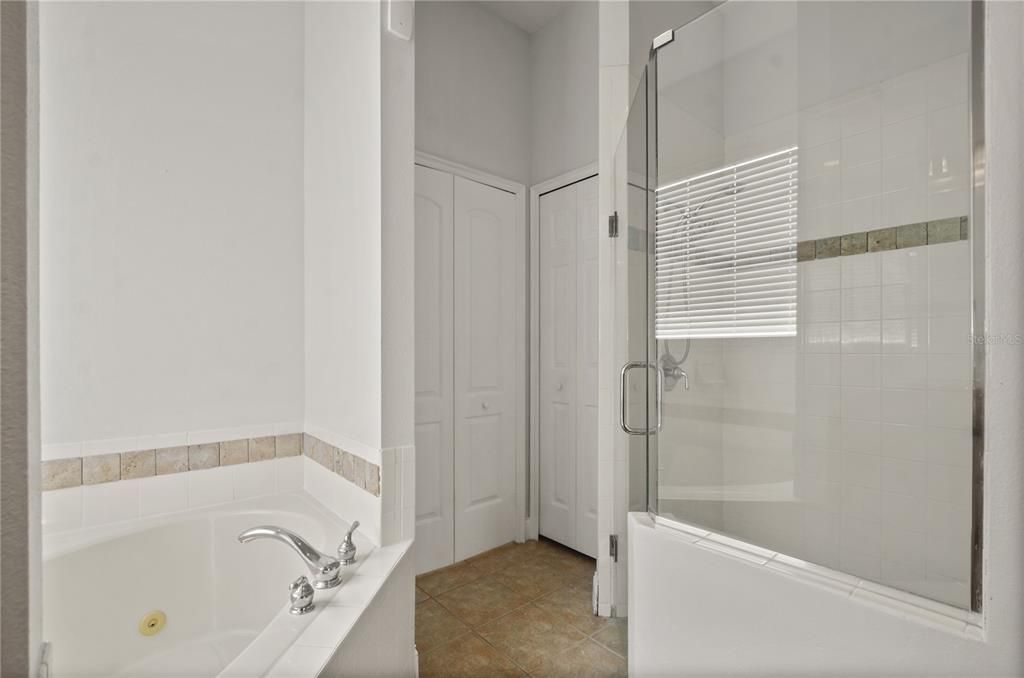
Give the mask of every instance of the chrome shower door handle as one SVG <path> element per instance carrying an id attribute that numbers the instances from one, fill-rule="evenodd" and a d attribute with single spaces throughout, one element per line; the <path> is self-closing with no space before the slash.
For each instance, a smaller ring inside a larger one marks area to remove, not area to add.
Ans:
<path id="1" fill-rule="evenodd" d="M 656 411 L 656 425 L 655 432 L 660 432 L 663 424 L 663 398 L 665 390 L 665 376 L 663 371 L 655 363 L 648 363 L 648 367 L 654 370 L 656 377 L 655 407 Z"/>
<path id="2" fill-rule="evenodd" d="M 647 429 L 634 429 L 630 427 L 627 421 L 627 376 L 630 370 L 640 367 L 646 367 L 646 362 L 638 361 L 632 361 L 624 364 L 620 372 L 620 426 L 623 431 L 630 435 L 646 435 Z"/>
<path id="3" fill-rule="evenodd" d="M 636 368 L 641 368 L 654 370 L 656 377 L 656 391 L 655 398 L 656 424 L 654 432 L 660 431 L 662 427 L 663 416 L 662 411 L 662 398 L 664 390 L 664 375 L 654 364 L 644 361 L 631 361 L 624 364 L 620 372 L 620 428 L 629 435 L 649 435 L 652 431 L 649 427 L 639 428 L 632 428 L 627 421 L 627 381 L 629 371 Z"/>

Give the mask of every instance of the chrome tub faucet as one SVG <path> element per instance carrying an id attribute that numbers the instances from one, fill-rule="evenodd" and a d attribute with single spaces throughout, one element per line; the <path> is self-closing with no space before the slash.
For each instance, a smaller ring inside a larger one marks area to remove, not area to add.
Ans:
<path id="1" fill-rule="evenodd" d="M 314 581 L 313 585 L 315 589 L 327 589 L 339 586 L 342 582 L 340 575 L 341 564 L 339 560 L 320 552 L 297 534 L 279 526 L 268 525 L 249 528 L 238 535 L 239 542 L 244 543 L 257 539 L 271 539 L 282 542 L 291 547 L 303 560 L 309 569 Z"/>
<path id="2" fill-rule="evenodd" d="M 347 566 L 354 564 L 356 560 L 356 556 L 357 548 L 352 538 L 353 533 L 359 526 L 359 521 L 355 521 L 351 525 L 338 549 L 338 556 L 342 565 Z"/>

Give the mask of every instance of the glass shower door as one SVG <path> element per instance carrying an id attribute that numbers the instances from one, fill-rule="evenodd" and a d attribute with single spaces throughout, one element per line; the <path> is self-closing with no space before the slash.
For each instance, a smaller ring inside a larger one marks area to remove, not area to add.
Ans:
<path id="1" fill-rule="evenodd" d="M 969 223 L 970 134 L 967 109 L 969 26 L 968 3 L 778 3 L 727 3 L 674 32 L 674 40 L 656 50 L 649 65 L 650 191 L 645 267 L 648 275 L 647 336 L 645 367 L 649 407 L 650 510 L 660 518 L 690 524 L 761 547 L 961 607 L 971 607 L 972 382 Z"/>

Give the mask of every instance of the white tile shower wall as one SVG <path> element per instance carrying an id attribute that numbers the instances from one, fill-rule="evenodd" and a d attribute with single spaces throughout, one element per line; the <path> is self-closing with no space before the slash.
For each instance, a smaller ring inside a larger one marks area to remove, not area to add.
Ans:
<path id="1" fill-rule="evenodd" d="M 722 504 L 706 499 L 722 485 L 723 473 L 722 446 L 722 407 L 724 376 L 722 341 L 717 339 L 696 339 L 689 343 L 682 341 L 660 342 L 660 352 L 669 351 L 677 359 L 687 358 L 682 365 L 689 377 L 690 389 L 686 390 L 681 382 L 664 394 L 664 425 L 657 441 L 659 448 L 667 451 L 659 456 L 659 506 L 662 513 L 704 525 L 710 529 L 722 529 Z M 642 510 L 646 507 L 637 507 L 630 510 Z"/>
<path id="2" fill-rule="evenodd" d="M 966 605 L 970 570 L 971 380 L 968 306 L 969 243 L 962 241 L 800 263 L 799 346 L 791 339 L 766 338 L 722 341 L 722 365 L 720 443 L 722 497 L 739 492 L 752 501 L 724 501 L 719 521 L 695 504 L 666 509 L 682 518 L 818 563 L 956 605 Z M 682 463 L 664 452 L 659 456 L 663 488 L 688 485 L 671 474 Z M 672 449 L 673 397 L 666 398 L 666 432 L 662 433 L 661 450 Z M 691 429 L 685 435 L 691 456 L 700 437 Z M 693 483 L 693 459 L 681 477 Z M 697 383 L 697 390 L 710 393 L 708 384 Z"/>
<path id="3" fill-rule="evenodd" d="M 725 501 L 722 511 L 723 530 L 759 544 L 956 604 L 965 605 L 969 567 L 970 361 L 968 335 L 967 242 L 800 263 L 799 342 L 771 339 L 723 342 L 725 377 L 722 387 L 721 444 L 723 492 L 756 491 L 759 501 Z M 800 241 L 968 214 L 967 59 L 957 41 L 959 9 L 949 6 L 931 44 L 913 25 L 913 8 L 893 20 L 906 22 L 908 47 L 889 60 L 848 58 L 852 55 L 870 56 L 855 36 L 857 7 L 777 5 L 724 11 L 724 162 L 737 162 L 790 145 L 800 145 Z M 789 480 L 797 502 L 771 500 Z M 941 529 L 936 515 L 958 517 Z M 752 92 L 759 92 L 757 108 L 747 105 Z M 661 452 L 661 468 L 677 466 Z M 929 276 L 932 259 L 943 260 Z"/>
<path id="4" fill-rule="evenodd" d="M 799 134 L 801 176 L 800 199 L 800 240 L 805 240 L 968 214 L 969 160 L 967 133 L 967 55 L 963 53 L 800 111 Z M 778 138 L 774 144 L 790 143 L 790 138 Z"/>
<path id="5" fill-rule="evenodd" d="M 970 569 L 971 409 L 968 299 L 958 290 L 969 289 L 969 243 L 958 242 L 801 263 L 800 324 L 803 347 L 796 455 L 796 497 L 804 503 L 800 544 L 794 554 L 850 573 L 958 605 L 967 604 Z M 826 284 L 835 288 L 829 320 L 816 323 L 811 311 L 817 308 L 807 297 L 818 298 Z M 822 325 L 839 326 L 839 341 L 822 344 Z"/>

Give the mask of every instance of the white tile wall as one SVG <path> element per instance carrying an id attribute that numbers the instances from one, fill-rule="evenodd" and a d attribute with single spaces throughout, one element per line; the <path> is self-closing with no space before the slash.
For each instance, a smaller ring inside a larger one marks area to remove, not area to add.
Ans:
<path id="1" fill-rule="evenodd" d="M 303 430 L 303 424 L 299 422 L 280 422 L 239 427 L 126 437 L 114 439 L 98 440 L 70 443 L 43 443 L 41 453 L 42 460 L 47 460 L 96 455 L 210 443 L 228 440 L 238 440 L 268 436 L 298 433 Z"/>
<path id="2" fill-rule="evenodd" d="M 803 348 L 800 389 L 802 406 L 798 414 L 796 493 L 805 503 L 801 525 L 802 541 L 798 556 L 910 591 L 959 605 L 967 605 L 970 548 L 971 362 L 969 351 L 969 249 L 966 241 L 801 263 L 800 330 Z M 840 341 L 822 339 L 836 323 L 840 328 Z"/>
<path id="3" fill-rule="evenodd" d="M 413 539 L 415 532 L 415 465 L 414 447 L 389 448 L 382 451 L 381 506 L 381 543 L 385 545 Z"/>
<path id="4" fill-rule="evenodd" d="M 701 363 L 692 357 L 686 363 L 695 390 L 666 394 L 666 424 L 659 436 L 659 483 L 674 487 L 721 483 L 724 493 L 744 487 L 755 492 L 789 482 L 797 502 L 723 501 L 717 511 L 706 501 L 670 507 L 677 515 L 773 549 L 957 605 L 967 605 L 969 540 L 970 416 L 969 272 L 967 242 L 957 242 L 800 263 L 799 335 L 790 342 L 767 339 L 721 342 L 718 380 L 692 380 Z M 757 85 L 748 64 L 726 58 L 724 162 L 740 161 L 797 142 L 800 156 L 799 240 L 808 240 L 968 214 L 967 55 L 943 58 L 958 47 L 942 45 L 940 62 L 871 83 L 860 71 L 882 73 L 893 65 L 865 64 L 863 69 L 822 59 L 828 87 L 812 95 L 802 89 L 819 73 L 818 67 L 800 62 L 798 93 L 781 86 L 758 111 L 785 107 L 776 120 L 750 120 L 734 110 Z M 680 405 L 702 405 L 703 421 L 681 415 Z M 855 82 L 858 89 L 837 94 L 839 82 Z M 797 100 L 817 102 L 793 116 Z"/>
<path id="5" fill-rule="evenodd" d="M 61 531 L 170 513 L 267 494 L 300 490 L 303 486 L 303 457 L 296 456 L 240 465 L 55 490 L 42 493 L 42 518 L 45 531 Z"/>
<path id="6" fill-rule="evenodd" d="M 801 111 L 799 136 L 801 177 L 800 196 L 800 240 L 805 240 L 968 214 L 969 150 L 967 139 L 967 54 L 961 54 Z"/>

